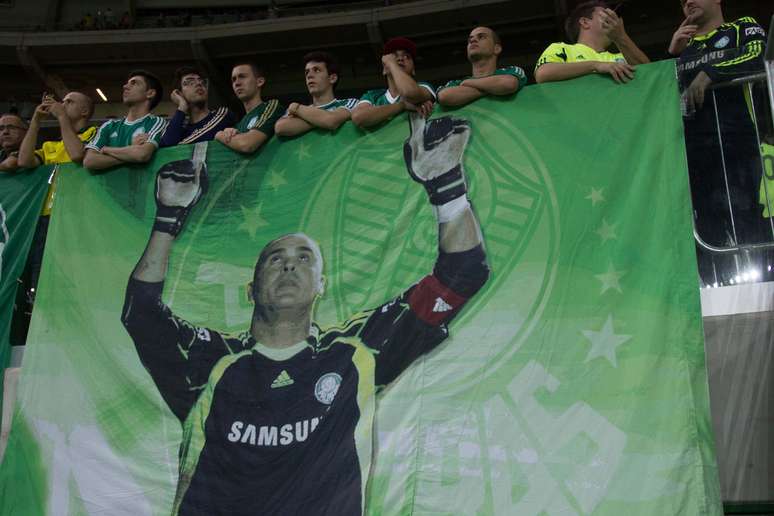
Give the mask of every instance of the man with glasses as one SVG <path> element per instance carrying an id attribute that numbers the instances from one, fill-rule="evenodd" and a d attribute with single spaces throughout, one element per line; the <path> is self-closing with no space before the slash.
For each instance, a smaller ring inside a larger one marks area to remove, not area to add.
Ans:
<path id="1" fill-rule="evenodd" d="M 382 60 L 383 72 L 387 82 L 387 87 L 368 91 L 362 96 L 352 113 L 352 121 L 360 128 L 374 127 L 392 118 L 405 111 L 415 111 L 427 118 L 431 114 L 436 98 L 434 88 L 426 82 L 417 82 L 414 77 L 415 73 L 416 46 L 413 41 L 402 37 L 397 37 L 389 40 L 384 44 Z"/>
<path id="2" fill-rule="evenodd" d="M 3 114 L 0 118 L 0 171 L 12 171 L 18 168 L 18 151 L 25 135 L 27 130 L 27 125 L 22 118 L 15 114 Z"/>
<path id="3" fill-rule="evenodd" d="M 168 123 L 167 129 L 161 139 L 160 146 L 165 147 L 213 140 L 218 132 L 228 127 L 232 127 L 237 121 L 236 116 L 226 107 L 221 107 L 215 110 L 210 110 L 208 106 L 208 80 L 196 67 L 184 66 L 176 70 L 175 82 L 176 86 L 169 97 L 178 108 Z"/>

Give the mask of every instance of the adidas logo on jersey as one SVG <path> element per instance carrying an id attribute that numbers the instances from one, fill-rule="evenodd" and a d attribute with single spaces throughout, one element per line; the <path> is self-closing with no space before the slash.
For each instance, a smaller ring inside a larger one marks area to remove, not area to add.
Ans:
<path id="1" fill-rule="evenodd" d="M 272 383 L 270 388 L 279 388 L 291 385 L 295 382 L 294 381 L 287 372 L 286 370 L 282 370 Z"/>
<path id="2" fill-rule="evenodd" d="M 452 306 L 445 302 L 442 298 L 438 297 L 435 301 L 435 304 L 431 312 L 446 312 L 452 310 Z"/>

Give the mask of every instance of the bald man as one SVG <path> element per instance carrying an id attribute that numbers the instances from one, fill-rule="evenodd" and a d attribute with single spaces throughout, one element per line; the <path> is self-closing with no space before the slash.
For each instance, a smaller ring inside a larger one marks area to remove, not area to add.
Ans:
<path id="1" fill-rule="evenodd" d="M 19 148 L 18 163 L 19 168 L 33 168 L 41 165 L 73 162 L 82 163 L 85 153 L 85 144 L 92 140 L 97 128 L 88 124 L 94 109 L 92 99 L 83 93 L 73 91 L 67 94 L 60 103 L 50 95 L 45 95 L 43 101 L 35 110 L 28 130 Z M 30 280 L 28 299 L 33 302 L 40 271 L 50 215 L 54 200 L 56 183 L 53 174 L 49 180 L 49 188 L 42 210 L 29 256 Z M 40 149 L 35 150 L 41 122 L 48 117 L 56 118 L 59 124 L 62 139 L 57 141 L 45 141 Z"/>
<path id="2" fill-rule="evenodd" d="M 93 113 L 93 100 L 83 93 L 73 91 L 67 94 L 61 102 L 56 101 L 53 96 L 46 95 L 41 103 L 34 112 L 29 128 L 19 150 L 19 166 L 29 168 L 35 167 L 43 164 L 51 164 L 72 162 L 81 163 L 85 154 L 84 145 L 91 140 L 96 132 L 96 128 L 87 124 Z M 42 147 L 36 151 L 35 147 L 41 122 L 48 117 L 56 118 L 59 123 L 62 139 L 58 141 L 44 142 Z"/>

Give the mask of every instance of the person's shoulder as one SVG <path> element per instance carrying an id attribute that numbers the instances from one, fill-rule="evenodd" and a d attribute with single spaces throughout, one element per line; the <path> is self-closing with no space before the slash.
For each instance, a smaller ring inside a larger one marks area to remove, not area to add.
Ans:
<path id="1" fill-rule="evenodd" d="M 92 125 L 85 128 L 79 132 L 79 136 L 82 141 L 89 141 L 96 135 L 98 128 Z"/>
<path id="2" fill-rule="evenodd" d="M 211 110 L 207 120 L 212 123 L 214 123 L 223 127 L 227 127 L 235 125 L 240 120 L 239 116 L 227 107 L 223 106 L 218 108 Z"/>
<path id="3" fill-rule="evenodd" d="M 216 117 L 221 118 L 227 117 L 231 112 L 228 107 L 224 106 L 220 107 L 210 111 L 210 115 L 214 118 Z"/>
<path id="4" fill-rule="evenodd" d="M 568 48 L 572 46 L 562 42 L 555 42 L 550 44 L 545 48 L 536 62 L 535 69 L 539 68 L 541 65 L 549 63 L 566 63 L 572 59 L 572 52 L 569 52 L 570 56 L 568 58 Z"/>
<path id="5" fill-rule="evenodd" d="M 760 37 L 761 39 L 765 39 L 766 33 L 762 26 L 752 17 L 742 17 L 734 21 L 733 25 L 741 32 L 743 37 Z"/>
<path id="6" fill-rule="evenodd" d="M 340 99 L 336 98 L 326 104 L 317 106 L 310 104 L 310 107 L 317 107 L 326 111 L 334 111 L 338 109 L 343 108 L 350 110 L 354 108 L 358 101 L 358 99 L 352 98 L 348 98 Z"/>
<path id="7" fill-rule="evenodd" d="M 125 122 L 125 116 L 120 118 L 113 118 L 105 120 L 99 127 L 98 130 L 104 130 L 116 126 L 122 126 Z"/>
<path id="8" fill-rule="evenodd" d="M 748 16 L 743 16 L 731 22 L 731 24 L 736 25 L 755 25 L 760 27 L 760 25 L 754 17 Z"/>
<path id="9" fill-rule="evenodd" d="M 347 98 L 339 100 L 342 102 L 342 106 L 350 110 L 354 109 L 358 103 L 359 99 L 355 98 Z"/>
<path id="10" fill-rule="evenodd" d="M 525 78 L 526 74 L 524 70 L 520 67 L 515 65 L 510 65 L 512 66 L 507 66 L 501 67 L 494 71 L 494 75 L 511 75 L 516 76 L 520 78 Z"/>
<path id="11" fill-rule="evenodd" d="M 543 54 L 550 52 L 558 52 L 564 50 L 569 47 L 573 47 L 573 45 L 563 42 L 552 42 L 544 49 Z"/>
<path id="12" fill-rule="evenodd" d="M 358 312 L 348 318 L 342 322 L 323 327 L 320 327 L 318 337 L 321 344 L 343 337 L 351 337 L 357 335 L 367 322 L 375 310 L 371 309 Z"/>
<path id="13" fill-rule="evenodd" d="M 437 90 L 441 91 L 439 90 L 446 88 L 458 86 L 465 80 L 471 77 L 470 75 L 460 78 L 452 79 L 448 81 L 444 84 L 438 87 Z"/>
<path id="14" fill-rule="evenodd" d="M 386 93 L 387 89 L 385 88 L 374 89 L 368 90 L 360 97 L 359 102 L 364 102 L 375 103 L 375 101 L 381 97 Z"/>
<path id="15" fill-rule="evenodd" d="M 278 99 L 270 99 L 263 102 L 259 107 L 260 108 L 258 112 L 264 117 L 270 118 L 271 117 L 278 117 L 285 113 L 285 108 L 282 104 Z"/>

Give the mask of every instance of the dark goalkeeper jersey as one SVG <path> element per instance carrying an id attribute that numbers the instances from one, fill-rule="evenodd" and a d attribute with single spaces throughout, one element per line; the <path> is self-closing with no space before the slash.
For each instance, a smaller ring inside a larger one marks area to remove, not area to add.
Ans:
<path id="1" fill-rule="evenodd" d="M 448 334 L 446 324 L 467 300 L 430 275 L 400 296 L 377 308 L 357 314 L 340 325 L 322 329 L 314 325 L 305 349 L 285 360 L 273 360 L 255 349 L 256 343 L 249 332 L 231 336 L 193 325 L 175 316 L 161 300 L 163 284 L 129 281 L 122 320 L 135 343 L 139 356 L 171 410 L 183 423 L 183 437 L 179 458 L 179 480 L 173 515 L 362 515 L 365 485 L 371 462 L 375 391 L 395 379 L 418 357 L 437 346 Z"/>
<path id="2" fill-rule="evenodd" d="M 704 71 L 715 84 L 763 71 L 763 52 L 766 41 L 765 30 L 752 17 L 744 17 L 731 22 L 724 23 L 712 32 L 692 38 L 683 52 L 679 55 L 677 67 L 681 90 L 688 86 L 700 71 Z"/>
<path id="3" fill-rule="evenodd" d="M 752 17 L 744 17 L 732 22 L 724 23 L 712 32 L 692 38 L 685 49 L 678 58 L 677 67 L 680 90 L 684 91 L 701 71 L 705 72 L 715 85 L 764 71 L 763 51 L 766 38 L 765 32 Z M 752 129 L 752 117 L 750 111 L 751 99 L 745 86 L 737 86 L 707 92 L 704 106 L 690 119 L 686 120 L 686 126 L 693 132 L 699 131 L 712 135 L 717 132 L 715 105 L 711 100 L 714 95 L 717 99 L 717 119 L 721 125 L 723 133 L 730 135 Z M 757 149 L 757 140 L 751 135 L 753 146 Z"/>

